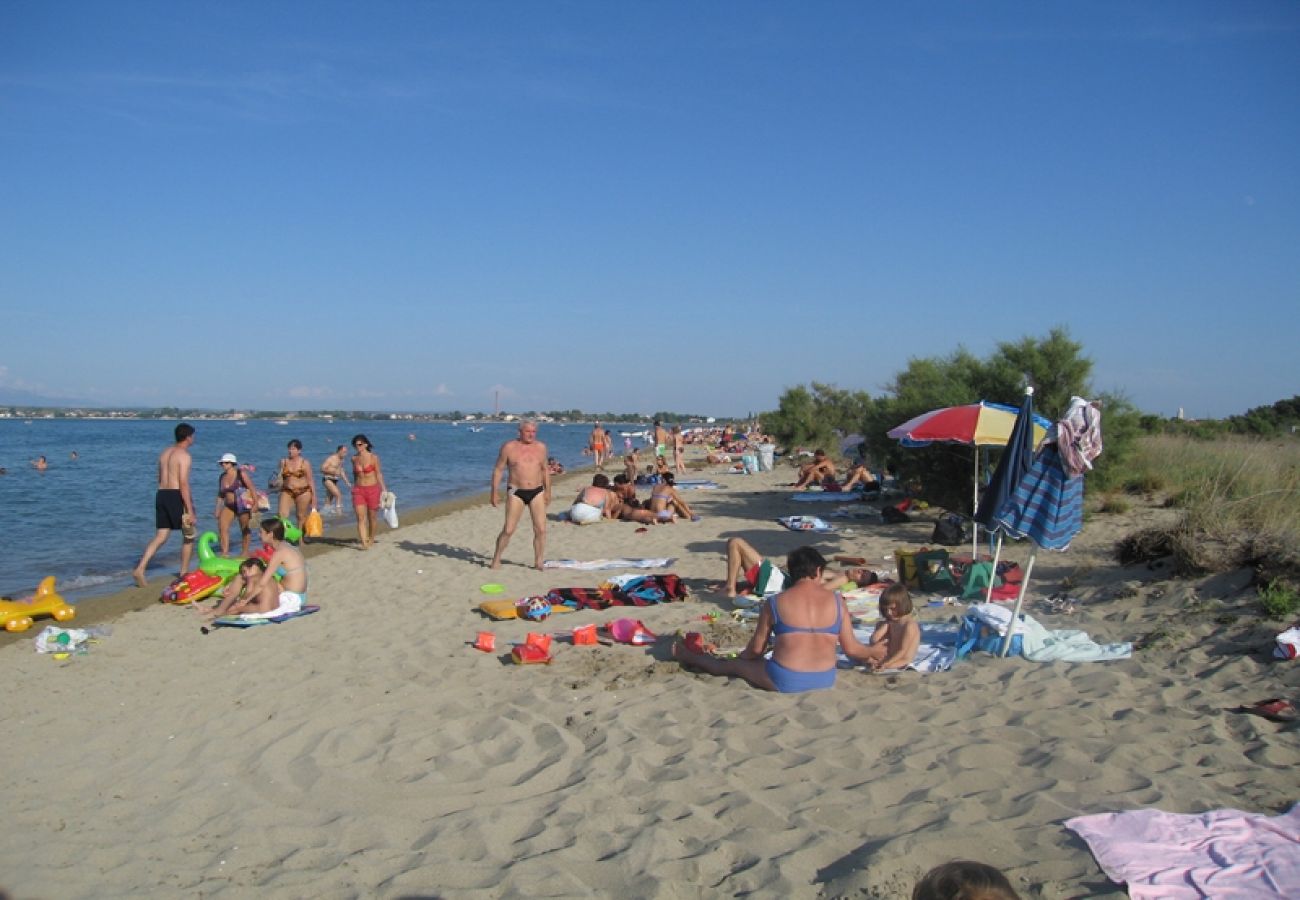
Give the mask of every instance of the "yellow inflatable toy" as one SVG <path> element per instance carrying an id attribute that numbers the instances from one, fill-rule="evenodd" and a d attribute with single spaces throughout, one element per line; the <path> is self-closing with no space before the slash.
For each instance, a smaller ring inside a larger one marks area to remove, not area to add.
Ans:
<path id="1" fill-rule="evenodd" d="M 60 622 L 72 621 L 76 613 L 75 607 L 71 606 L 55 590 L 55 576 L 49 576 L 41 581 L 31 601 L 14 600 L 10 598 L 0 598 L 0 623 L 7 632 L 21 632 L 31 627 L 35 616 L 48 615 Z"/>

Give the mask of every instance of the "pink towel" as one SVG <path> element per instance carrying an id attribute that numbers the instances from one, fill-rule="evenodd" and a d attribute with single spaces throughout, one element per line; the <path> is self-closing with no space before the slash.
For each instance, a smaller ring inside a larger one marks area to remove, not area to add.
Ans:
<path id="1" fill-rule="evenodd" d="M 1300 802 L 1286 814 L 1273 817 L 1245 813 L 1235 810 L 1218 810 L 1198 815 L 1179 815 L 1156 810 L 1141 810 L 1076 817 L 1063 823 L 1085 840 L 1104 873 L 1114 882 L 1127 884 L 1131 900 L 1179 900 L 1195 898 L 1300 898 Z"/>

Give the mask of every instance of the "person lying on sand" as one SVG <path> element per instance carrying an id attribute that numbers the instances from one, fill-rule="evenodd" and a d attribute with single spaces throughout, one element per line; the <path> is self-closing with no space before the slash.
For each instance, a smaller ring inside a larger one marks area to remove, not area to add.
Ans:
<path id="1" fill-rule="evenodd" d="M 726 579 L 724 583 L 725 595 L 730 598 L 737 596 L 737 584 L 742 571 L 750 587 L 757 587 L 761 567 L 765 560 L 754 547 L 742 538 L 733 538 L 728 539 L 726 551 Z M 827 570 L 823 573 L 823 584 L 830 589 L 837 589 L 850 582 L 860 586 L 872 584 L 879 580 L 875 573 L 866 568 L 855 567 L 839 572 Z M 782 571 L 783 582 L 788 576 Z"/>
<path id="2" fill-rule="evenodd" d="M 760 689 L 791 693 L 832 688 L 836 677 L 837 646 L 852 660 L 869 665 L 883 658 L 883 651 L 861 644 L 853 634 L 850 617 L 842 596 L 823 585 L 826 560 L 814 547 L 801 547 L 790 553 L 786 564 L 793 586 L 763 603 L 753 638 L 736 658 L 720 658 L 690 647 L 685 640 L 677 642 L 672 649 L 673 658 L 685 667 L 695 668 L 714 675 L 739 676 Z M 763 659 L 771 641 L 772 658 Z"/>
<path id="3" fill-rule="evenodd" d="M 881 487 L 879 479 L 862 463 L 858 463 L 851 468 L 848 476 L 842 486 L 842 490 L 848 491 L 858 484 L 862 484 L 866 492 L 879 491 Z"/>
<path id="4" fill-rule="evenodd" d="M 626 474 L 619 474 L 613 480 L 613 486 L 615 506 L 614 515 L 622 521 L 630 521 L 645 525 L 654 524 L 656 520 L 655 514 L 648 509 L 637 499 L 635 484 Z"/>

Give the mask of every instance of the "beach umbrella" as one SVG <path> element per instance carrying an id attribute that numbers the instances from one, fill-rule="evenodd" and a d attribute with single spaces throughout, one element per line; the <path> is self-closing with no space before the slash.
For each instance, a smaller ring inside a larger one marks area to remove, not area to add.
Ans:
<path id="1" fill-rule="evenodd" d="M 1012 406 L 981 401 L 978 403 L 942 408 L 919 415 L 887 432 L 888 437 L 898 440 L 904 447 L 921 447 L 936 442 L 969 444 L 975 446 L 973 512 L 979 513 L 979 446 L 1003 446 L 1010 440 L 1017 421 L 1020 410 Z M 1033 415 L 1031 407 L 1030 420 L 1033 424 L 1032 443 L 1036 444 L 1044 438 L 1051 423 L 1040 416 Z M 973 530 L 973 556 L 978 556 L 978 520 Z"/>
<path id="2" fill-rule="evenodd" d="M 994 524 L 994 515 L 1001 510 L 1014 489 L 1023 479 L 1031 467 L 1034 457 L 1033 400 L 1033 387 L 1027 386 L 1010 436 L 998 465 L 984 492 L 974 517 L 975 522 L 983 526 L 991 533 L 997 533 L 997 542 L 992 561 L 992 574 L 996 573 L 1004 540 L 1005 532 Z M 995 578 L 990 576 L 985 601 L 991 601 Z M 979 561 L 976 555 L 972 562 Z"/>
<path id="3" fill-rule="evenodd" d="M 1032 541 L 1030 553 L 1007 633 L 1004 637 L 1000 655 L 1005 657 L 1009 649 L 1039 549 L 1064 551 L 1083 526 L 1083 475 L 1067 473 L 1057 444 L 1065 422 L 1058 424 L 1054 440 L 1041 446 L 1028 470 L 990 519 L 991 527 L 1000 534 Z M 1094 419 L 1093 427 L 1096 431 L 1098 453 L 1100 446 L 1099 419 Z"/>

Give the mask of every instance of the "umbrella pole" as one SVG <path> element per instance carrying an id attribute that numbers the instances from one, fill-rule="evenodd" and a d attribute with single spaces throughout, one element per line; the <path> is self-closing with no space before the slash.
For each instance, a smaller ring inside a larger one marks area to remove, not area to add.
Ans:
<path id="1" fill-rule="evenodd" d="M 979 474 L 980 470 L 979 461 L 980 448 L 977 443 L 974 447 L 975 451 L 974 486 L 972 513 L 972 565 L 979 560 L 978 546 L 979 524 L 975 517 L 978 511 L 979 497 Z"/>
<path id="2" fill-rule="evenodd" d="M 992 569 L 986 593 L 985 602 L 987 603 L 991 602 L 991 596 L 996 578 L 996 572 L 1001 550 L 1003 545 L 1003 534 L 999 531 L 997 539 L 996 549 L 993 556 Z"/>
<path id="3" fill-rule="evenodd" d="M 999 656 L 1006 657 L 1012 641 L 1037 554 L 1037 544 L 1032 544 L 1021 587 L 1001 649 Z"/>

